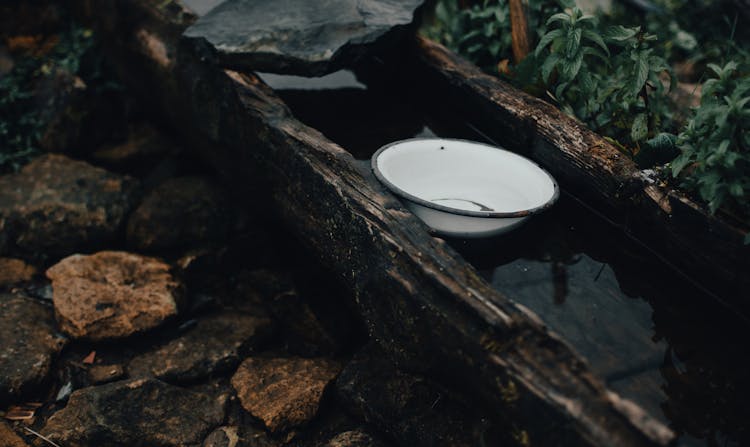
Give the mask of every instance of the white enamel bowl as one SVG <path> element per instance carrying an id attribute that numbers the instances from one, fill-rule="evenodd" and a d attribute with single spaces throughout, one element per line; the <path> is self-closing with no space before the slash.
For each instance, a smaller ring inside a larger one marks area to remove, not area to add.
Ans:
<path id="1" fill-rule="evenodd" d="M 559 197 L 559 189 L 555 181 L 549 173 L 530 160 L 506 150 L 479 143 L 462 140 L 429 138 L 399 141 L 380 148 L 372 157 L 372 167 L 376 177 L 395 194 L 403 198 L 407 207 L 437 233 L 453 237 L 475 238 L 492 236 L 507 232 L 519 226 L 530 216 L 549 208 Z"/>

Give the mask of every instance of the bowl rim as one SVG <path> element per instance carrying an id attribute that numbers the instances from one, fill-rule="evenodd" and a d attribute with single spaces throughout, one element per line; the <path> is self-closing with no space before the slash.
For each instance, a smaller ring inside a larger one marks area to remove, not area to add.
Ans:
<path id="1" fill-rule="evenodd" d="M 558 200 L 560 193 L 559 185 L 550 173 L 533 160 L 501 147 L 466 139 L 431 137 L 418 138 L 420 137 L 400 140 L 389 143 L 378 149 L 371 157 L 371 167 L 377 179 L 396 195 L 423 206 L 429 208 L 456 215 L 486 218 L 511 218 L 524 217 L 537 214 L 549 208 Z M 482 146 L 501 151 L 516 157 L 523 158 L 535 166 L 551 180 L 554 190 L 550 198 L 544 204 L 528 209 L 510 212 L 464 210 L 435 203 L 413 195 L 395 185 L 385 177 L 378 166 L 378 159 L 381 154 L 395 146 L 405 143 L 415 142 L 416 141 L 447 141 L 467 143 L 474 145 Z"/>

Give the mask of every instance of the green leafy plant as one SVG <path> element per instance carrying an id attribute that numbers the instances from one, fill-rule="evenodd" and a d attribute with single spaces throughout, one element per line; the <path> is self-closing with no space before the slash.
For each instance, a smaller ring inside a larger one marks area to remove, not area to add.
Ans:
<path id="1" fill-rule="evenodd" d="M 81 71 L 81 61 L 93 44 L 92 31 L 74 26 L 60 35 L 59 41 L 49 52 L 42 55 L 32 53 L 17 57 L 12 71 L 0 78 L 0 171 L 16 170 L 39 152 L 37 144 L 45 125 L 43 112 L 35 101 L 34 92 L 35 87 L 43 79 L 54 74 L 56 70 L 64 70 L 75 75 Z"/>
<path id="2" fill-rule="evenodd" d="M 682 186 L 697 193 L 708 205 L 711 213 L 722 207 L 737 211 L 745 216 L 750 216 L 750 78 L 739 75 L 737 62 L 732 61 L 722 66 L 709 64 L 713 77 L 704 83 L 701 104 L 678 138 L 676 143 L 682 153 L 671 163 L 672 175 L 682 178 Z"/>
<path id="3" fill-rule="evenodd" d="M 584 15 L 578 7 L 574 7 L 563 12 L 556 13 L 547 20 L 546 25 L 558 24 L 558 27 L 547 32 L 543 35 L 535 50 L 535 56 L 539 57 L 543 51 L 549 50 L 540 67 L 542 78 L 545 84 L 550 84 L 550 76 L 554 71 L 558 74 L 555 92 L 556 96 L 562 97 L 568 87 L 580 75 L 584 89 L 588 90 L 592 88 L 589 70 L 581 71 L 585 56 L 595 56 L 606 64 L 609 51 L 601 36 L 594 31 L 595 17 L 590 15 Z"/>
<path id="4" fill-rule="evenodd" d="M 567 113 L 580 119 L 594 130 L 610 138 L 623 151 L 634 157 L 647 158 L 642 154 L 665 148 L 665 140 L 655 138 L 664 126 L 666 92 L 663 80 L 664 74 L 670 72 L 665 60 L 654 53 L 651 43 L 656 39 L 654 35 L 642 31 L 640 27 L 612 26 L 604 32 L 599 31 L 597 17 L 583 14 L 579 8 L 573 7 L 551 16 L 547 22 L 551 29 L 543 35 L 536 49 L 533 63 L 539 66 L 538 71 L 550 97 Z M 660 113 L 656 113 L 655 108 L 661 108 Z"/>
<path id="5" fill-rule="evenodd" d="M 497 74 L 499 62 L 510 59 L 512 50 L 510 11 L 508 0 L 481 0 L 465 8 L 460 8 L 456 0 L 441 0 L 436 4 L 434 20 L 422 32 L 430 38 L 441 42 L 453 50 L 465 56 L 486 71 Z M 546 29 L 544 22 L 551 14 L 560 10 L 556 0 L 530 0 L 527 4 L 529 27 L 539 38 Z"/>
<path id="6" fill-rule="evenodd" d="M 660 8 L 644 15 L 633 14 L 616 5 L 614 15 L 587 16 L 570 0 L 549 1 L 529 0 L 529 28 L 536 31 L 537 47 L 523 62 L 500 75 L 526 91 L 554 102 L 564 111 L 607 138 L 644 168 L 671 163 L 672 174 L 680 179 L 681 185 L 705 200 L 712 212 L 720 208 L 748 219 L 750 215 L 750 164 L 748 128 L 750 80 L 747 75 L 750 71 L 750 27 L 742 25 L 736 4 L 731 0 L 654 0 Z M 510 26 L 507 0 L 481 1 L 466 9 L 459 8 L 455 0 L 439 0 L 435 28 L 441 32 L 431 34 L 488 71 L 497 74 L 497 62 L 511 58 Z M 679 110 L 670 94 L 678 81 L 667 61 L 681 64 L 680 73 L 685 82 L 700 82 L 708 73 L 713 75 L 703 84 L 701 105 L 691 115 Z M 710 64 L 711 60 L 724 62 L 720 65 Z"/>

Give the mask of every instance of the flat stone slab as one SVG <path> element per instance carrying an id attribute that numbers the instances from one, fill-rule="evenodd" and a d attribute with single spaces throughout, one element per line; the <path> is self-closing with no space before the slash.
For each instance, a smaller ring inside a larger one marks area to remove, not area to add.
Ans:
<path id="1" fill-rule="evenodd" d="M 397 34 L 413 21 L 415 12 L 423 0 L 234 0 L 228 0 L 213 9 L 200 19 L 183 34 L 187 37 L 204 39 L 219 52 L 221 63 L 228 66 L 277 73 L 317 76 L 335 71 L 350 64 L 375 46 L 398 45 Z"/>
<path id="2" fill-rule="evenodd" d="M 225 416 L 226 396 L 217 398 L 170 385 L 157 380 L 129 380 L 73 391 L 66 407 L 53 415 L 42 430 L 42 434 L 60 445 L 69 446 L 95 445 L 102 447 L 117 446 L 146 447 L 159 446 L 168 447 L 199 446 L 210 431 L 221 424 Z"/>
<path id="3" fill-rule="evenodd" d="M 94 247 L 99 247 L 115 238 L 127 214 L 132 207 L 138 188 L 138 181 L 130 177 L 115 174 L 81 161 L 77 161 L 61 155 L 48 154 L 38 157 L 17 173 L 0 176 L 0 254 L 14 253 L 30 257 L 53 256 L 63 256 Z"/>
<path id="4" fill-rule="evenodd" d="M 134 358 L 127 367 L 131 377 L 156 377 L 164 380 L 184 382 L 199 380 L 213 374 L 229 371 L 240 363 L 241 355 L 267 338 L 271 334 L 272 326 L 270 318 L 262 315 L 256 316 L 233 312 L 223 312 L 199 319 L 197 324 L 185 334 L 152 351 Z"/>
<path id="5" fill-rule="evenodd" d="M 95 341 L 125 337 L 155 328 L 178 313 L 178 306 L 181 296 L 181 284 L 171 274 L 169 265 L 157 259 L 124 252 L 106 251 L 90 255 L 77 255 L 69 256 L 47 270 L 46 275 L 52 282 L 54 304 L 56 317 L 62 330 L 74 338 L 84 338 Z"/>
<path id="6" fill-rule="evenodd" d="M 240 366 L 230 382 L 239 396 L 242 407 L 255 417 L 261 420 L 270 432 L 282 432 L 309 422 L 317 413 L 325 389 L 335 378 L 342 367 L 339 363 L 328 359 L 318 358 L 314 359 L 296 358 L 248 358 Z"/>
<path id="7" fill-rule="evenodd" d="M 48 378 L 53 360 L 66 344 L 66 339 L 57 334 L 52 309 L 30 298 L 16 295 L 0 294 L 0 408 L 4 404 L 22 397 L 24 393 L 34 390 Z"/>

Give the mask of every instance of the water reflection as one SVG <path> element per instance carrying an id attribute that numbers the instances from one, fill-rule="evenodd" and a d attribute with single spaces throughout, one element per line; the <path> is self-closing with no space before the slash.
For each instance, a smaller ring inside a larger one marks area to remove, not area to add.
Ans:
<path id="1" fill-rule="evenodd" d="M 450 240 L 496 289 L 536 312 L 551 329 L 561 334 L 589 363 L 592 369 L 611 389 L 632 400 L 674 429 L 682 446 L 734 446 L 749 443 L 747 399 L 750 395 L 747 382 L 750 377 L 749 353 L 742 330 L 745 320 L 722 309 L 709 297 L 569 197 L 563 196 L 559 204 L 547 214 L 537 217 L 520 231 L 488 241 Z"/>

